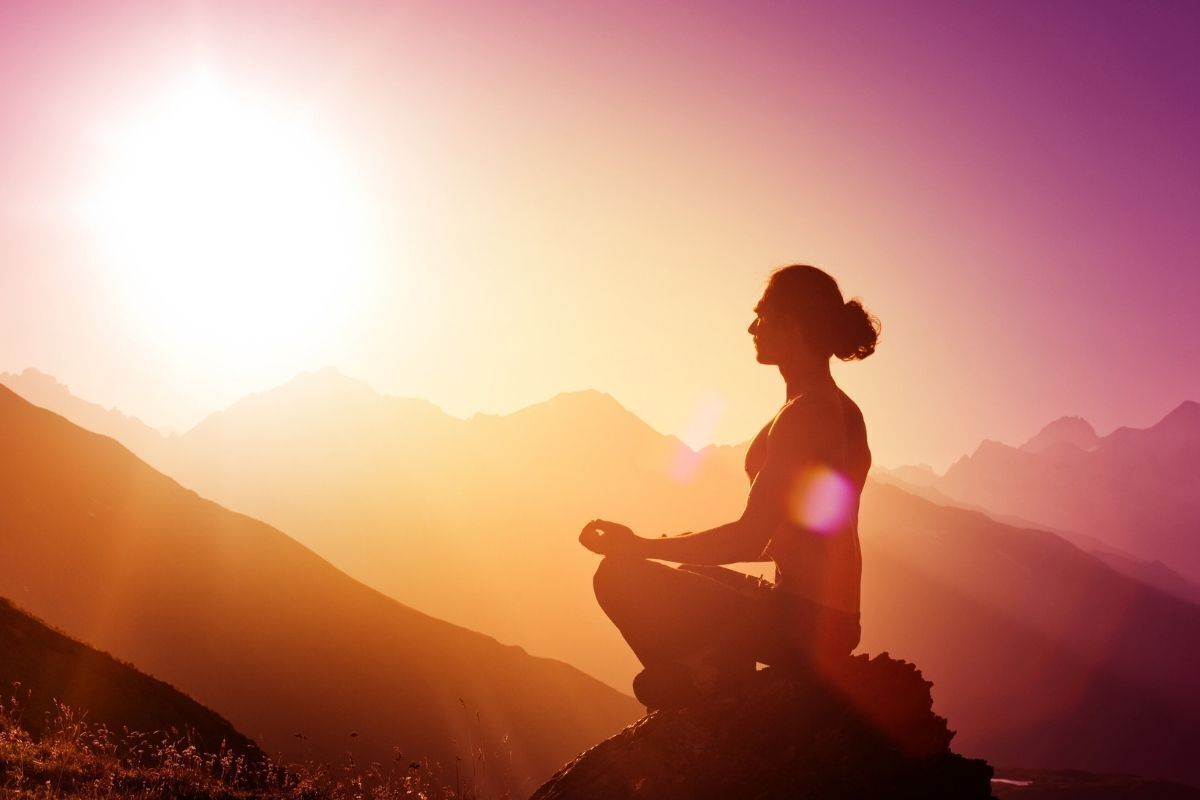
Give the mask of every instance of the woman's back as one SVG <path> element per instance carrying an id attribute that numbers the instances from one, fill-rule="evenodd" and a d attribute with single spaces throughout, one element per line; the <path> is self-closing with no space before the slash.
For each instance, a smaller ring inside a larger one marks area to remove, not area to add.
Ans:
<path id="1" fill-rule="evenodd" d="M 861 410 L 830 380 L 788 403 L 758 435 L 746 454 L 746 471 L 753 482 L 764 468 L 787 472 L 785 496 L 779 498 L 785 509 L 785 520 L 775 529 L 765 552 L 776 564 L 776 582 L 779 589 L 841 612 L 859 612 L 861 561 L 857 527 L 859 500 L 871 462 Z"/>
<path id="2" fill-rule="evenodd" d="M 646 539 L 620 523 L 592 519 L 579 534 L 582 545 L 604 556 L 593 581 L 598 601 L 645 667 L 634 683 L 634 693 L 650 707 L 682 707 L 727 681 L 754 674 L 754 663 L 822 669 L 840 662 L 857 647 L 861 633 L 859 613 L 861 565 L 857 526 L 859 500 L 871 462 L 861 411 L 833 382 L 829 360 L 858 361 L 874 353 L 880 327 L 857 299 L 846 301 L 831 275 L 809 265 L 793 265 L 773 271 L 748 327 L 758 363 L 777 366 L 790 400 L 754 440 L 745 459 L 751 487 L 740 518 L 706 530 Z M 761 560 L 765 555 L 776 562 L 776 584 L 753 580 L 719 565 Z M 682 569 L 667 568 L 660 560 L 680 562 Z"/>

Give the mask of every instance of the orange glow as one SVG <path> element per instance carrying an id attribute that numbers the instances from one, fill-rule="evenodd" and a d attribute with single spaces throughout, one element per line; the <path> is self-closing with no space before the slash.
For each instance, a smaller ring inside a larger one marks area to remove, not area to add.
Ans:
<path id="1" fill-rule="evenodd" d="M 103 169 L 83 209 L 91 232 L 101 244 L 109 276 L 144 335 L 159 341 L 176 356 L 221 363 L 254 356 L 287 357 L 310 352 L 316 343 L 336 336 L 369 291 L 367 280 L 373 257 L 364 196 L 337 148 L 304 115 L 265 104 L 262 99 L 235 91 L 211 71 L 197 70 L 176 84 L 140 118 L 125 121 L 106 132 Z"/>
<path id="2" fill-rule="evenodd" d="M 703 398 L 695 412 L 683 436 L 684 443 L 680 443 L 672 458 L 668 471 L 669 475 L 678 482 L 687 482 L 693 478 L 704 460 L 704 455 L 698 450 L 712 440 L 712 436 L 723 414 L 724 403 L 721 397 L 715 393 L 710 393 Z"/>

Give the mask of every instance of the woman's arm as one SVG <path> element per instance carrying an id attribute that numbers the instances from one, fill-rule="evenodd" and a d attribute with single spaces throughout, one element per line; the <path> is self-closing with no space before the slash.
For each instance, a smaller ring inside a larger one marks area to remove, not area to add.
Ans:
<path id="1" fill-rule="evenodd" d="M 685 563 L 713 565 L 764 560 L 763 552 L 771 535 L 771 529 L 764 531 L 747 522 L 744 518 L 707 530 L 654 539 L 641 539 L 636 551 L 640 557 Z"/>
<path id="2" fill-rule="evenodd" d="M 648 538 L 638 536 L 626 526 L 605 520 L 594 520 L 585 527 L 579 539 L 584 546 L 600 554 L 655 559 L 685 563 L 712 565 L 763 560 L 763 553 L 779 520 L 772 514 L 762 513 L 767 505 L 753 502 L 755 496 L 752 485 L 751 498 L 741 519 L 704 531 L 685 533 L 670 537 Z"/>
<path id="3" fill-rule="evenodd" d="M 624 525 L 596 519 L 586 526 L 579 540 L 588 548 L 605 555 L 616 555 L 709 565 L 765 560 L 764 551 L 779 526 L 789 524 L 790 497 L 797 475 L 814 462 L 826 460 L 826 445 L 832 441 L 828 424 L 822 425 L 810 405 L 802 400 L 785 409 L 774 422 L 768 434 L 764 464 L 751 486 L 745 510 L 738 520 L 708 530 L 660 538 L 638 537 Z"/>

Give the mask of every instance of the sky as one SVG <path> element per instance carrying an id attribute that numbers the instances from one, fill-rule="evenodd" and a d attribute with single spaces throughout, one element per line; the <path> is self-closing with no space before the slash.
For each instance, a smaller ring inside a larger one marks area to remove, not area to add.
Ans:
<path id="1" fill-rule="evenodd" d="M 0 6 L 0 372 L 38 367 L 83 397 L 174 430 L 303 371 L 331 365 L 388 393 L 429 399 L 454 415 L 507 412 L 571 389 L 604 390 L 656 428 L 696 445 L 747 441 L 785 400 L 779 373 L 756 363 L 746 327 L 770 269 L 789 263 L 818 264 L 883 321 L 876 355 L 834 368 L 837 380 L 863 409 L 877 463 L 945 466 L 987 437 L 1017 444 L 1059 415 L 1083 415 L 1100 431 L 1152 424 L 1185 399 L 1200 399 L 1200 275 L 1200 49 L 1200 5 L 1187 2 L 486 3 L 114 2 L 99 4 L 9 2 Z"/>

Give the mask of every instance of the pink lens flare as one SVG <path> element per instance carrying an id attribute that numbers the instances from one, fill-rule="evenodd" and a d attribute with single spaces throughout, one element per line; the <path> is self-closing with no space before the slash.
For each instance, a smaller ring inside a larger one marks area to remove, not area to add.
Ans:
<path id="1" fill-rule="evenodd" d="M 833 534 L 842 529 L 849 519 L 854 508 L 856 493 L 852 482 L 843 474 L 825 465 L 817 465 L 807 468 L 797 476 L 791 495 L 790 510 L 791 521 L 798 526 L 823 534 Z"/>
<path id="2" fill-rule="evenodd" d="M 724 402 L 720 395 L 710 391 L 702 398 L 693 415 L 668 468 L 668 474 L 676 482 L 685 483 L 693 479 L 708 454 L 704 451 L 724 413 Z"/>
<path id="3" fill-rule="evenodd" d="M 669 476 L 676 482 L 685 483 L 693 479 L 704 458 L 702 454 L 693 450 L 681 441 L 677 448 L 668 469 Z"/>

